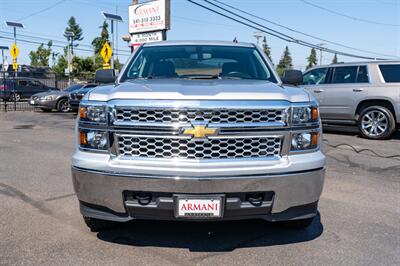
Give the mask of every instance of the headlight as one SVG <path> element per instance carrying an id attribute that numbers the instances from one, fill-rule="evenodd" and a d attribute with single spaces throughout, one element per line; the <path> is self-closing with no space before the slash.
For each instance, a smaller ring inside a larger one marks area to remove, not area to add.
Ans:
<path id="1" fill-rule="evenodd" d="M 317 106 L 303 106 L 299 107 L 295 106 L 294 108 L 293 106 L 292 117 L 292 124 L 295 125 L 303 125 L 309 123 L 317 122 L 319 119 L 319 111 Z"/>
<path id="2" fill-rule="evenodd" d="M 293 151 L 297 151 L 314 149 L 318 147 L 319 139 L 319 132 L 303 132 L 301 133 L 296 133 L 292 134 L 291 146 L 291 150 Z"/>
<path id="3" fill-rule="evenodd" d="M 107 150 L 108 145 L 107 132 L 101 131 L 96 131 L 86 130 L 84 131 L 80 131 L 79 134 L 79 138 L 80 146 L 83 148 L 93 149 L 100 150 Z"/>
<path id="4" fill-rule="evenodd" d="M 105 106 L 97 105 L 90 105 L 86 106 L 80 106 L 79 111 L 79 116 L 80 120 L 85 121 L 101 123 L 105 123 L 106 121 L 106 110 Z"/>
<path id="5" fill-rule="evenodd" d="M 54 99 L 53 96 L 43 96 L 38 99 L 43 100 L 50 101 Z"/>

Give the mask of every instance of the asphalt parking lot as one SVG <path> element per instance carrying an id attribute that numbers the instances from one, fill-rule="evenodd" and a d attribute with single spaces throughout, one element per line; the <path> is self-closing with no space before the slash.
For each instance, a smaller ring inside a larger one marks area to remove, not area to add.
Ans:
<path id="1" fill-rule="evenodd" d="M 115 264 L 126 265 L 261 265 L 400 265 L 400 133 L 396 134 L 393 139 L 385 141 L 372 141 L 360 138 L 354 130 L 344 130 L 336 128 L 326 128 L 324 136 L 328 164 L 324 191 L 320 201 L 320 214 L 309 229 L 302 231 L 289 230 L 259 220 L 250 221 L 206 223 L 187 223 L 136 221 L 124 225 L 118 228 L 92 234 L 84 224 L 78 209 L 78 203 L 73 191 L 70 173 L 70 156 L 73 150 L 74 114 L 30 112 L 0 113 L 0 265 L 22 264 L 47 265 L 61 264 L 78 265 L 82 264 L 103 265 Z"/>

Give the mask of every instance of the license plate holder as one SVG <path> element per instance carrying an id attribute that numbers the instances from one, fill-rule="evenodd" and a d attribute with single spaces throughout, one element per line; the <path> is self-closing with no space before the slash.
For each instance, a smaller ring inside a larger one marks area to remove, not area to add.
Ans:
<path id="1" fill-rule="evenodd" d="M 174 212 L 176 218 L 189 219 L 217 219 L 223 217 L 224 203 L 224 195 L 183 195 L 174 195 L 175 208 Z"/>

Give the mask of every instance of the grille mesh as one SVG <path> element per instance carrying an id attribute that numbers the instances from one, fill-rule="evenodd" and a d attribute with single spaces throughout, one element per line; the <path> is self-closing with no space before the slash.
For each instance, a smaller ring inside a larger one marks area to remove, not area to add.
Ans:
<path id="1" fill-rule="evenodd" d="M 203 139 L 205 140 L 153 137 L 149 137 L 122 135 L 117 135 L 117 142 L 119 154 L 123 156 L 155 158 L 164 158 L 169 159 L 173 158 L 186 159 L 225 159 L 248 158 L 258 157 L 262 158 L 275 156 L 279 156 L 281 147 L 281 139 L 277 137 L 249 138 L 221 139 Z"/>
<path id="2" fill-rule="evenodd" d="M 250 110 L 190 110 L 192 109 L 184 110 L 158 109 L 143 109 L 121 108 L 116 108 L 115 118 L 117 122 L 136 122 L 159 123 L 188 123 L 196 121 L 203 121 L 211 123 L 238 123 L 285 122 L 286 119 L 284 110 L 280 109 Z"/>

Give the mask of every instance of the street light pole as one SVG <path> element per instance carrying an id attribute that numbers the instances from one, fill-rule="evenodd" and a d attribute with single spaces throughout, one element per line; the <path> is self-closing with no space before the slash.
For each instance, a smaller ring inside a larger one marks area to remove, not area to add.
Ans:
<path id="1" fill-rule="evenodd" d="M 13 32 L 14 42 L 15 46 L 17 43 L 17 34 L 16 29 L 19 28 L 24 28 L 24 25 L 23 24 L 18 22 L 6 21 L 6 25 L 13 28 Z M 15 70 L 14 76 L 17 77 L 17 70 Z M 16 64 L 17 60 L 15 57 L 15 62 Z"/>

